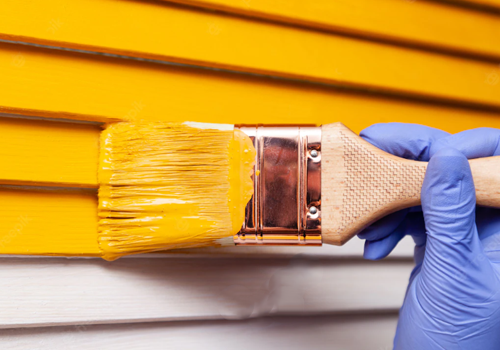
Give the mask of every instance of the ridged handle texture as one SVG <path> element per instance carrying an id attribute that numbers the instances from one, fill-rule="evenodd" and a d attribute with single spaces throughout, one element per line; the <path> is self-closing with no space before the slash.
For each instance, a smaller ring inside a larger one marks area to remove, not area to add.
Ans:
<path id="1" fill-rule="evenodd" d="M 323 243 L 338 245 L 342 245 L 371 223 L 395 211 L 420 204 L 420 192 L 428 163 L 403 159 L 384 152 L 365 141 L 341 123 L 336 123 L 322 126 L 322 224 Z M 470 160 L 476 191 L 477 205 L 500 207 L 500 156 Z"/>

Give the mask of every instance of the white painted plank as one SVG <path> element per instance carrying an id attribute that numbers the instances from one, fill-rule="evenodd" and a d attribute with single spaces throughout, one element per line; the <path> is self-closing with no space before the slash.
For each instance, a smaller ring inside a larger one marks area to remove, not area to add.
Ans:
<path id="1" fill-rule="evenodd" d="M 408 261 L 367 262 L 363 261 L 330 259 L 306 259 L 300 257 L 289 259 L 246 259 L 242 258 L 184 259 L 122 259 L 111 263 L 96 259 L 0 259 L 0 328 L 91 323 L 109 323 L 197 319 L 237 319 L 274 314 L 309 314 L 383 310 L 397 310 L 402 302 L 412 263 Z"/>
<path id="2" fill-rule="evenodd" d="M 241 321 L 225 321 L 185 322 L 89 326 L 32 328 L 5 330 L 0 331 L 0 345 L 2 349 L 21 350 L 31 349 L 44 350 L 60 350 L 96 349 L 117 350 L 126 349 L 130 350 L 147 349 L 206 350 L 234 349 L 243 350 L 281 350 L 301 350 L 308 349 L 321 350 L 325 349 L 334 350 L 392 350 L 392 342 L 397 321 L 397 315 L 385 315 L 346 317 L 271 317 Z"/>

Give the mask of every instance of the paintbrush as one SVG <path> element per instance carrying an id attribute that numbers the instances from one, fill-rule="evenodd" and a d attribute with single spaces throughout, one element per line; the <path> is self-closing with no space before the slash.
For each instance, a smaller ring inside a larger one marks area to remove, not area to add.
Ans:
<path id="1" fill-rule="evenodd" d="M 428 163 L 403 159 L 389 154 L 371 145 L 339 122 L 321 127 L 299 126 L 256 126 L 234 127 L 230 125 L 133 121 L 110 124 L 101 135 L 98 243 L 104 259 L 112 260 L 124 255 L 171 249 L 233 244 L 240 245 L 319 245 L 323 243 L 342 245 L 368 225 L 390 213 L 420 204 L 420 191 Z M 478 205 L 500 207 L 499 179 L 500 157 L 470 160 L 475 185 Z"/>

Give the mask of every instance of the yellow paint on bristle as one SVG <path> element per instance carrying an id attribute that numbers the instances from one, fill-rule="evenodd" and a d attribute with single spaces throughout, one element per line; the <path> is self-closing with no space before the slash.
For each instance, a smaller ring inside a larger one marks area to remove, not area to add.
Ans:
<path id="1" fill-rule="evenodd" d="M 244 209 L 253 192 L 253 183 L 250 177 L 255 157 L 255 151 L 250 139 L 240 131 L 216 129 L 217 125 L 198 127 L 187 124 L 160 122 L 144 122 L 137 121 L 112 124 L 102 132 L 99 177 L 99 216 L 98 243 L 104 259 L 113 260 L 123 255 L 149 252 L 168 249 L 187 248 L 214 245 L 216 240 L 233 235 L 240 229 L 244 219 Z"/>

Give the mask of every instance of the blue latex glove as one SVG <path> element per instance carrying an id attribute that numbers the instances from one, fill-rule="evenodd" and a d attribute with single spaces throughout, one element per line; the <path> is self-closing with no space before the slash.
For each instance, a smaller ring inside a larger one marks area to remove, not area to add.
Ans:
<path id="1" fill-rule="evenodd" d="M 393 123 L 375 125 L 361 132 L 362 137 L 379 148 L 401 157 L 429 162 L 421 193 L 422 207 L 405 210 L 390 215 L 372 225 L 359 235 L 365 242 L 365 257 L 369 259 L 380 259 L 390 253 L 400 239 L 409 233 L 415 240 L 415 267 L 412 273 L 400 316 L 394 344 L 395 349 L 482 349 L 500 349 L 500 210 L 476 207 L 474 184 L 467 159 L 496 155 L 500 154 L 500 130 L 483 128 L 450 135 L 442 131 L 418 125 Z"/>

